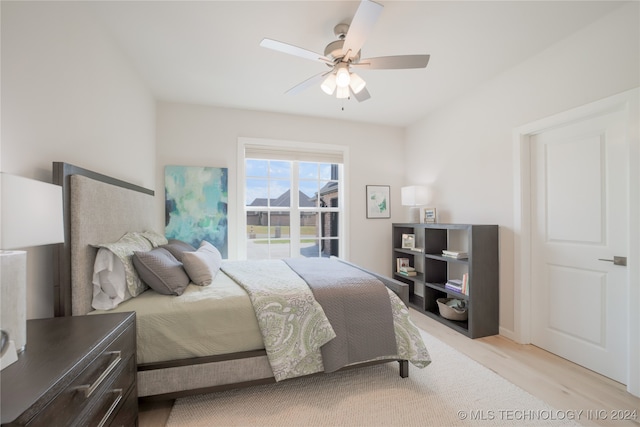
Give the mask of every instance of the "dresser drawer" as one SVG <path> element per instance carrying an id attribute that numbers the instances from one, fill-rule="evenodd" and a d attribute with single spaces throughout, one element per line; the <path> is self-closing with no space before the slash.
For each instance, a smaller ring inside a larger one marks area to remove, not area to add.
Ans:
<path id="1" fill-rule="evenodd" d="M 138 398 L 137 387 L 134 386 L 127 397 L 113 420 L 109 423 L 110 427 L 124 427 L 137 426 L 138 414 Z"/>
<path id="2" fill-rule="evenodd" d="M 108 385 L 117 383 L 119 387 L 123 387 L 123 393 L 127 393 L 135 378 L 135 327 L 129 326 L 114 340 L 110 343 L 106 343 L 105 347 L 72 382 L 45 407 L 28 425 L 36 427 L 43 426 L 66 426 L 71 425 L 81 412 L 97 406 L 97 400 L 103 399 L 102 395 Z"/>
<path id="3" fill-rule="evenodd" d="M 92 426 L 109 426 L 111 422 L 119 412 L 123 406 L 127 398 L 134 389 L 136 370 L 136 366 L 134 358 L 130 357 L 127 361 L 125 366 L 118 372 L 116 377 L 96 391 L 96 396 L 91 403 L 91 406 L 76 420 L 74 425 L 79 427 Z M 136 414 L 137 412 L 137 400 L 136 403 Z"/>

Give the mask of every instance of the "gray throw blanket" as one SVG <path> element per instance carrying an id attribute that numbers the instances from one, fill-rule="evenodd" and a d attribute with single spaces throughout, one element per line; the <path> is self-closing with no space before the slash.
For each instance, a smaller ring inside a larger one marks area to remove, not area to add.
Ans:
<path id="1" fill-rule="evenodd" d="M 369 274 L 339 261 L 323 258 L 296 258 L 284 260 L 296 273 L 305 280 L 311 289 L 316 300 L 320 303 L 336 334 L 336 338 L 323 345 L 321 349 L 325 372 L 332 372 L 352 363 L 362 362 L 385 356 L 393 356 L 398 353 L 393 322 L 393 316 L 388 291 L 382 282 Z"/>

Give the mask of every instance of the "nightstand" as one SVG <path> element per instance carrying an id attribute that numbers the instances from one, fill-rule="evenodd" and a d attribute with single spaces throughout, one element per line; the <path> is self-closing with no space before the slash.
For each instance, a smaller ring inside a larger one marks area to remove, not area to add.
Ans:
<path id="1" fill-rule="evenodd" d="M 1 425 L 20 426 L 86 426 L 137 425 L 138 411 L 136 373 L 136 334 L 135 313 L 114 313 L 110 314 L 51 318 L 27 321 L 27 344 L 25 352 L 19 355 L 18 361 L 0 372 L 1 391 L 0 398 Z"/>

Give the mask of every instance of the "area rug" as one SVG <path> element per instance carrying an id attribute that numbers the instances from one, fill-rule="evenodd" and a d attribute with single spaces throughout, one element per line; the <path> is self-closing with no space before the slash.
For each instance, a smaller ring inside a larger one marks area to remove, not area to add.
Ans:
<path id="1" fill-rule="evenodd" d="M 170 427 L 201 426 L 441 426 L 495 425 L 500 426 L 578 426 L 572 413 L 555 409 L 449 346 L 425 332 L 421 332 L 433 361 L 428 367 L 419 370 L 410 364 L 410 378 L 399 378 L 397 362 L 330 374 L 287 380 L 279 383 L 184 398 L 176 401 L 166 425 Z"/>

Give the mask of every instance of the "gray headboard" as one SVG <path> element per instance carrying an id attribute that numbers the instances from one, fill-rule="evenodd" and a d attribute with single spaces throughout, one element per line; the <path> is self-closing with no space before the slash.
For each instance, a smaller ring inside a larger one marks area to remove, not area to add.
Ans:
<path id="1" fill-rule="evenodd" d="M 90 245 L 115 241 L 129 231 L 155 230 L 154 191 L 62 162 L 53 162 L 53 182 L 63 187 L 65 232 L 65 242 L 56 248 L 54 295 L 54 316 L 83 315 L 92 310 L 91 306 L 93 287 L 92 283 L 93 267 L 97 249 Z"/>

